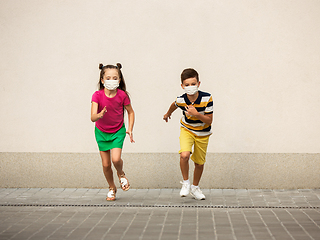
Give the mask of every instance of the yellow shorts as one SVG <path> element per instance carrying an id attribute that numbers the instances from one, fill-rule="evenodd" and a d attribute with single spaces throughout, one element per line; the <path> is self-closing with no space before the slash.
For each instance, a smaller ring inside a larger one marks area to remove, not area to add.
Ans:
<path id="1" fill-rule="evenodd" d="M 186 128 L 181 127 L 180 135 L 179 140 L 180 138 L 180 149 L 179 154 L 183 152 L 188 152 L 192 153 L 192 147 L 194 144 L 194 149 L 193 153 L 191 157 L 191 160 L 200 165 L 204 164 L 206 160 L 206 153 L 209 140 L 209 136 L 202 137 L 196 136 L 191 133 L 185 129 Z"/>

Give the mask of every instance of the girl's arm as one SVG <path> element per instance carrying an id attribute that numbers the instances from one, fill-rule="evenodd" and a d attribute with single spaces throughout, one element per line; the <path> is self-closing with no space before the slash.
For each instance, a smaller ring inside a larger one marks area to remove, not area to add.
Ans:
<path id="1" fill-rule="evenodd" d="M 168 118 L 171 119 L 171 114 L 178 108 L 175 104 L 175 102 L 173 102 L 170 106 L 166 114 L 164 115 L 163 120 L 166 120 L 164 121 L 168 122 Z"/>
<path id="2" fill-rule="evenodd" d="M 133 139 L 133 128 L 135 117 L 134 111 L 131 105 L 131 104 L 124 106 L 127 112 L 128 116 L 128 129 L 126 133 L 128 134 L 130 138 L 130 142 L 132 143 L 136 142 Z"/>
<path id="3" fill-rule="evenodd" d="M 95 122 L 103 117 L 106 112 L 107 112 L 106 107 L 104 107 L 102 111 L 99 114 L 98 111 L 98 103 L 94 102 L 92 102 L 91 109 L 91 121 L 94 122 Z"/>

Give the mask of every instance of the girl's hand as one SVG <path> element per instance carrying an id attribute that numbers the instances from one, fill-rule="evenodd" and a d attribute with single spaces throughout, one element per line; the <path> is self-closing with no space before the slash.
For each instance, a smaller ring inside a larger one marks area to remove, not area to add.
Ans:
<path id="1" fill-rule="evenodd" d="M 128 134 L 130 138 L 130 142 L 132 143 L 136 143 L 135 142 L 133 139 L 133 133 L 131 131 L 127 131 L 126 134 Z"/>
<path id="2" fill-rule="evenodd" d="M 170 114 L 165 114 L 163 118 L 163 121 L 164 119 L 167 123 L 169 118 L 170 120 L 171 118 L 171 114 L 169 115 Z"/>
<path id="3" fill-rule="evenodd" d="M 101 112 L 99 114 L 99 119 L 103 118 L 104 114 L 107 112 L 106 105 Z"/>
<path id="4" fill-rule="evenodd" d="M 198 112 L 194 106 L 192 105 L 188 106 L 185 107 L 185 108 L 188 115 L 195 116 L 199 113 Z"/>

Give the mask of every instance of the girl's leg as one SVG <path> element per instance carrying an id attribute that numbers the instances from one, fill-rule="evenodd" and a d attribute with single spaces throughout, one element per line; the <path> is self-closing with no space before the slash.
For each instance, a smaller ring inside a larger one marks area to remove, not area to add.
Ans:
<path id="1" fill-rule="evenodd" d="M 181 152 L 180 155 L 180 167 L 182 175 L 184 180 L 188 180 L 189 179 L 188 175 L 189 177 L 189 162 L 190 152 L 188 151 L 184 152 Z"/>
<path id="2" fill-rule="evenodd" d="M 122 190 L 126 191 L 128 190 L 130 186 L 127 178 L 124 176 L 125 174 L 123 170 L 123 161 L 121 158 L 122 149 L 120 148 L 115 148 L 111 150 L 112 161 L 117 171 L 118 178 L 120 179 L 120 177 L 127 179 L 123 183 L 121 179 L 121 186 Z"/>
<path id="3" fill-rule="evenodd" d="M 124 174 L 123 169 L 123 160 L 121 158 L 122 149 L 120 148 L 113 148 L 115 149 L 111 149 L 111 153 L 112 161 L 116 170 L 117 170 L 117 173 L 118 177 Z"/>
<path id="4" fill-rule="evenodd" d="M 113 174 L 113 172 L 111 166 L 112 166 L 110 156 L 110 150 L 105 152 L 104 151 L 100 151 L 100 155 L 102 160 L 103 170 L 103 172 L 108 183 L 110 188 L 116 189 L 116 187 L 114 183 Z"/>
<path id="5" fill-rule="evenodd" d="M 204 169 L 204 164 L 202 165 L 195 163 L 193 164 L 195 164 L 194 175 L 193 184 L 194 186 L 198 186 Z"/>

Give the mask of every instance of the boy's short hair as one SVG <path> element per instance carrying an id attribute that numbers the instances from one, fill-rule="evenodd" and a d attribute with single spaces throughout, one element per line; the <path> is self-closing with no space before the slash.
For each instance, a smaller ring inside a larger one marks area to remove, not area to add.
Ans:
<path id="1" fill-rule="evenodd" d="M 183 81 L 190 78 L 196 78 L 198 83 L 199 81 L 199 76 L 197 71 L 191 68 L 187 68 L 186 70 L 185 68 L 181 74 L 181 82 L 183 85 Z"/>

